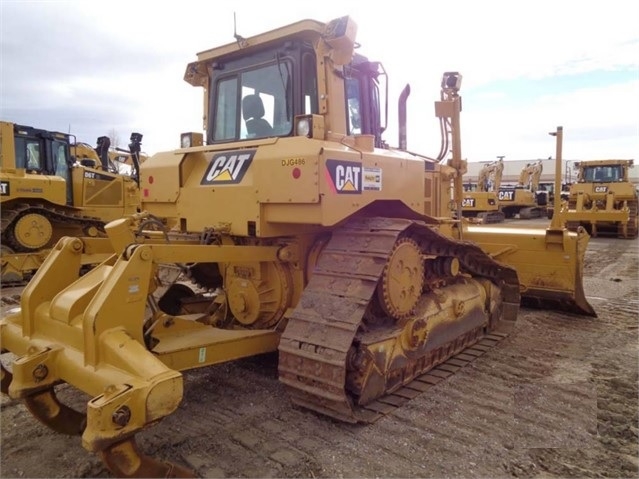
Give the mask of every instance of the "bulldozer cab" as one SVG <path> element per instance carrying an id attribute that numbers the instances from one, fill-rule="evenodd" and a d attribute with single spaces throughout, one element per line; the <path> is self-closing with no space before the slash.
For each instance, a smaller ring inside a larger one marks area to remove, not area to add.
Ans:
<path id="1" fill-rule="evenodd" d="M 600 164 L 590 165 L 586 163 L 580 163 L 579 168 L 579 175 L 578 177 L 580 182 L 595 183 L 609 183 L 623 181 L 627 181 L 628 175 L 628 167 L 625 163 Z"/>
<path id="2" fill-rule="evenodd" d="M 326 44 L 326 50 L 338 45 L 333 51 L 340 52 L 353 48 L 354 24 L 348 17 L 335 20 L 326 30 L 332 33 L 323 36 L 325 25 L 309 20 L 288 27 L 291 32 L 286 41 L 266 42 L 264 47 L 249 53 L 232 44 L 200 53 L 198 61 L 188 65 L 184 79 L 195 86 L 205 86 L 205 127 L 208 144 L 224 143 L 270 137 L 285 137 L 300 135 L 314 137 L 325 129 L 344 135 L 374 135 L 376 147 L 382 145 L 382 133 L 385 127 L 381 123 L 381 116 L 387 112 L 387 105 L 380 107 L 381 98 L 387 99 L 387 82 L 382 82 L 386 77 L 382 64 L 370 61 L 361 55 L 347 56 L 344 61 L 335 56 L 332 61 L 337 64 L 346 63 L 340 76 L 341 86 L 329 81 L 328 88 L 342 89 L 341 97 L 345 99 L 344 104 L 327 106 L 326 83 L 318 82 L 318 72 L 323 66 L 322 55 L 318 55 L 317 44 Z M 316 123 L 309 128 L 311 118 Z M 319 115 L 327 115 L 323 120 Z"/>
<path id="3" fill-rule="evenodd" d="M 592 160 L 575 162 L 574 166 L 577 170 L 577 183 L 599 183 L 606 182 L 610 183 L 619 182 L 627 182 L 629 177 L 629 169 L 634 167 L 634 160 L 607 159 L 605 160 Z"/>
<path id="4" fill-rule="evenodd" d="M 24 126 L 14 125 L 14 135 L 15 155 L 13 165 L 11 165 L 11 156 L 3 157 L 3 168 L 23 168 L 32 173 L 36 173 L 60 176 L 68 178 L 69 174 L 70 151 L 71 137 L 63 133 L 48 131 Z"/>
<path id="5" fill-rule="evenodd" d="M 73 162 L 71 148 L 72 136 L 67 134 L 14 124 L 7 122 L 1 122 L 2 160 L 0 166 L 4 172 L 23 170 L 27 178 L 36 175 L 55 176 L 64 180 L 65 184 L 49 189 L 46 193 L 52 195 L 51 201 L 61 204 L 73 205 L 73 189 L 70 181 L 71 175 L 71 166 Z M 4 182 L 9 190 L 3 196 L 11 198 L 11 194 L 8 181 Z"/>

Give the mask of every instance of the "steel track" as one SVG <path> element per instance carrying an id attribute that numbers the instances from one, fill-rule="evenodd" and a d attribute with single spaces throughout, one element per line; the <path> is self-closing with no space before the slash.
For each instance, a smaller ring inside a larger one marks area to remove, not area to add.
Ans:
<path id="1" fill-rule="evenodd" d="M 285 384 L 294 403 L 346 422 L 372 422 L 403 402 L 400 398 L 409 399 L 428 384 L 433 384 L 469 362 L 487 349 L 489 344 L 503 337 L 497 334 L 486 336 L 483 327 L 467 332 L 411 361 L 400 372 L 402 387 L 398 387 L 367 404 L 359 405 L 347 390 L 349 351 L 363 322 L 363 318 L 393 246 L 400 235 L 416 224 L 407 220 L 378 219 L 355 220 L 334 233 L 322 254 L 298 305 L 291 314 L 279 345 L 279 380 Z M 474 245 L 456 242 L 439 234 L 432 227 L 420 226 L 417 230 L 424 248 L 429 248 L 429 253 L 437 252 L 447 256 L 456 256 L 467 270 L 491 279 L 502 285 L 506 322 L 512 329 L 520 301 L 516 272 L 497 264 Z"/>
<path id="2" fill-rule="evenodd" d="M 97 228 L 99 232 L 104 232 L 104 222 L 100 218 L 84 216 L 68 209 L 53 206 L 42 203 L 37 204 L 21 203 L 3 209 L 0 220 L 1 227 L 0 232 L 4 243 L 13 249 L 16 253 L 37 251 L 42 248 L 31 250 L 22 246 L 15 236 L 13 229 L 13 225 L 23 214 L 30 213 L 40 214 L 48 219 L 52 224 L 55 237 L 55 225 L 60 224 L 67 226 L 75 226 L 81 229 L 92 227 Z"/>

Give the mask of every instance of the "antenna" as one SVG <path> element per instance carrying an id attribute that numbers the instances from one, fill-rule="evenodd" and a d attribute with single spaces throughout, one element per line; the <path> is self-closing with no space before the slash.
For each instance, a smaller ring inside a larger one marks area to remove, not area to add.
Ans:
<path id="1" fill-rule="evenodd" d="M 245 38 L 240 35 L 237 34 L 236 23 L 236 12 L 234 12 L 234 37 L 236 40 L 240 48 L 244 48 L 248 46 L 248 43 Z"/>

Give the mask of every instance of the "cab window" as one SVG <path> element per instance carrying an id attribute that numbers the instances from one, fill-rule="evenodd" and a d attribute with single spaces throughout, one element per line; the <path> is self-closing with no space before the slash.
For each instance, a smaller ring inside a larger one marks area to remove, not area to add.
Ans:
<path id="1" fill-rule="evenodd" d="M 616 182 L 623 178 L 623 174 L 621 166 L 616 165 L 612 166 L 602 166 L 588 167 L 584 169 L 584 180 L 587 182 Z"/>
<path id="2" fill-rule="evenodd" d="M 346 80 L 347 102 L 346 107 L 348 131 L 348 135 L 354 135 L 362 133 L 360 103 L 360 87 L 359 80 L 355 78 L 348 78 Z"/>
<path id="3" fill-rule="evenodd" d="M 68 179 L 69 173 L 67 144 L 62 142 L 54 141 L 52 143 L 53 158 L 53 162 L 55 169 L 55 175 Z"/>
<path id="4" fill-rule="evenodd" d="M 302 81 L 303 103 L 303 114 L 319 114 L 317 80 L 315 55 L 309 52 L 304 54 L 302 60 Z"/>
<path id="5" fill-rule="evenodd" d="M 292 64 L 289 60 L 280 59 L 270 64 L 246 69 L 218 80 L 214 102 L 215 108 L 215 116 L 213 134 L 213 141 L 224 141 L 290 135 L 293 122 L 292 87 Z"/>
<path id="6" fill-rule="evenodd" d="M 41 146 L 39 141 L 37 140 L 27 138 L 15 137 L 16 168 L 23 168 L 30 170 L 39 171 L 43 169 L 43 159 L 41 153 Z"/>

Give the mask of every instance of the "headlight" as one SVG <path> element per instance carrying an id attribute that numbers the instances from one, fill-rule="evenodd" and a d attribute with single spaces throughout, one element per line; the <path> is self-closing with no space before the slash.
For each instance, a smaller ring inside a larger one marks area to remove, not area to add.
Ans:
<path id="1" fill-rule="evenodd" d="M 309 137 L 312 130 L 311 123 L 311 119 L 307 117 L 305 118 L 301 118 L 297 121 L 296 132 L 297 136 L 304 136 Z"/>
<path id="2" fill-rule="evenodd" d="M 456 92 L 460 90 L 461 86 L 462 75 L 457 72 L 444 72 L 441 85 L 443 89 L 448 89 L 456 91 Z"/>
<path id="3" fill-rule="evenodd" d="M 203 146 L 203 134 L 198 132 L 187 132 L 181 134 L 180 138 L 180 142 L 181 148 L 187 148 Z"/>

